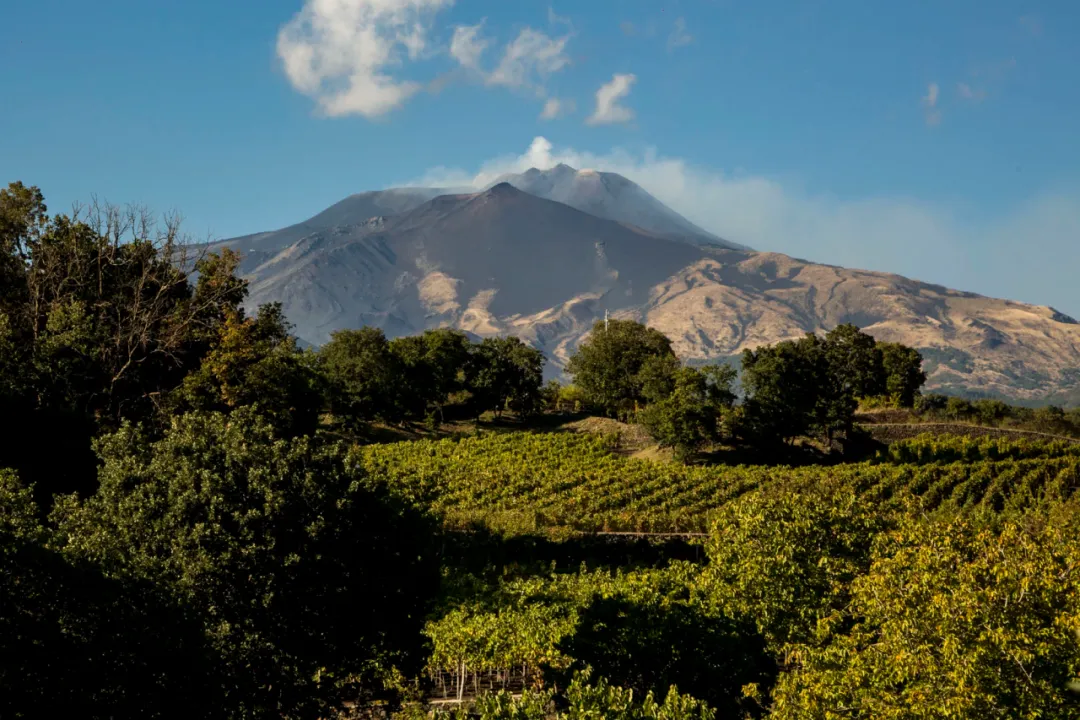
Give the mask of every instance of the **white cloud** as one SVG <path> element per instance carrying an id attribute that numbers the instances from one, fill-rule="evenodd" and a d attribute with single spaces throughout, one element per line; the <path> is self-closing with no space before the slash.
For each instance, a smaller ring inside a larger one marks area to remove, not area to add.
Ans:
<path id="1" fill-rule="evenodd" d="M 483 21 L 473 26 L 455 26 L 450 48 L 450 55 L 461 65 L 466 68 L 475 70 L 479 68 L 481 57 L 491 42 L 480 36 L 483 25 Z"/>
<path id="2" fill-rule="evenodd" d="M 925 118 L 927 124 L 933 126 L 939 124 L 941 119 L 941 112 L 938 107 L 938 103 L 940 88 L 936 82 L 931 82 L 928 86 L 927 93 L 922 99 L 922 103 L 925 109 Z"/>
<path id="3" fill-rule="evenodd" d="M 575 103 L 571 100 L 566 100 L 558 98 L 549 98 L 546 102 L 540 115 L 540 119 L 545 120 L 551 120 L 573 112 L 575 108 Z"/>
<path id="4" fill-rule="evenodd" d="M 632 110 L 618 103 L 628 95 L 632 86 L 636 81 L 636 76 L 632 74 L 615 74 L 610 82 L 601 86 L 596 94 L 596 105 L 594 113 L 585 121 L 591 125 L 622 123 L 629 122 L 635 116 Z"/>
<path id="5" fill-rule="evenodd" d="M 547 82 L 550 76 L 568 67 L 571 61 L 565 49 L 572 35 L 554 37 L 530 27 L 523 28 L 513 40 L 507 43 L 497 64 L 490 70 L 486 70 L 481 63 L 482 55 L 491 44 L 491 40 L 482 36 L 483 21 L 474 26 L 456 26 L 449 53 L 461 66 L 480 77 L 485 85 L 493 87 L 503 87 L 530 92 L 541 99 L 547 96 Z M 548 118 L 556 116 L 560 107 L 566 108 L 554 99 L 555 104 L 545 108 L 542 117 Z M 552 15 L 552 21 L 565 22 L 560 18 Z"/>
<path id="6" fill-rule="evenodd" d="M 569 36 L 554 38 L 542 32 L 526 27 L 521 30 L 516 38 L 506 46 L 502 58 L 497 66 L 486 78 L 486 84 L 514 88 L 541 87 L 548 76 L 561 70 L 570 64 L 570 59 L 565 50 Z"/>
<path id="7" fill-rule="evenodd" d="M 1066 313 L 1080 316 L 1080 293 L 1075 282 L 1075 268 L 1080 265 L 1080 187 L 1044 193 L 974 223 L 966 210 L 934 202 L 900 197 L 843 198 L 806 192 L 797 182 L 762 176 L 731 174 L 694 165 L 681 158 L 665 157 L 652 148 L 640 154 L 617 148 L 600 154 L 558 147 L 538 136 L 524 153 L 500 156 L 481 164 L 478 170 L 434 168 L 409 185 L 482 188 L 500 175 L 535 168 L 548 169 L 562 162 L 579 169 L 590 168 L 615 172 L 633 180 L 670 207 L 718 236 L 762 250 L 775 251 L 819 262 L 894 273 L 963 290 L 1054 306 Z"/>
<path id="8" fill-rule="evenodd" d="M 394 77 L 388 70 L 401 63 L 402 50 L 411 60 L 421 56 L 426 50 L 431 17 L 438 11 L 453 4 L 453 0 L 306 0 L 302 10 L 280 29 L 277 40 L 277 53 L 283 64 L 286 76 L 295 89 L 313 98 L 322 112 L 332 116 L 356 114 L 371 118 L 380 116 L 399 107 L 422 88 L 419 83 Z"/>
<path id="9" fill-rule="evenodd" d="M 694 39 L 687 31 L 685 18 L 680 17 L 675 20 L 674 27 L 667 41 L 667 47 L 669 51 L 679 47 L 683 47 L 692 43 Z"/>

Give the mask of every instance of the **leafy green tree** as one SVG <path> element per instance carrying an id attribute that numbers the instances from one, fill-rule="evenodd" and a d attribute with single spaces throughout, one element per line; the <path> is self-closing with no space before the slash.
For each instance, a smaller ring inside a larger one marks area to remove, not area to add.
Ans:
<path id="1" fill-rule="evenodd" d="M 735 370 L 728 366 L 712 366 L 706 369 L 680 368 L 674 374 L 674 386 L 668 395 L 651 403 L 638 413 L 638 418 L 661 447 L 674 447 L 679 457 L 685 457 L 706 443 L 719 439 L 722 415 L 733 406 L 735 396 L 732 389 L 736 376 Z"/>
<path id="2" fill-rule="evenodd" d="M 443 328 L 426 331 L 420 335 L 397 338 L 390 342 L 390 350 L 401 366 L 406 380 L 399 389 L 397 405 L 400 417 L 423 418 L 430 414 L 437 416 L 440 421 L 445 419 L 445 413 L 453 398 L 458 397 L 465 391 L 466 375 L 470 360 L 471 344 L 466 336 L 459 331 Z"/>
<path id="3" fill-rule="evenodd" d="M 885 375 L 885 392 L 896 400 L 901 407 L 913 407 L 922 387 L 928 378 L 922 368 L 922 356 L 917 350 L 898 343 L 878 343 L 878 347 L 881 351 L 883 368 Z"/>
<path id="4" fill-rule="evenodd" d="M 825 641 L 808 645 L 795 652 L 798 669 L 782 676 L 774 696 L 773 718 L 816 718 L 1073 718 L 1080 710 L 1078 699 L 1067 692 L 1067 683 L 1080 667 L 1080 651 L 1072 635 L 1080 619 L 1075 520 L 1069 524 L 1047 523 L 1045 516 L 994 530 L 961 518 L 942 523 L 911 517 L 877 543 L 869 573 L 851 582 L 851 605 L 822 625 Z"/>
<path id="5" fill-rule="evenodd" d="M 1068 423 L 1064 411 L 1058 406 L 1050 405 L 1038 408 L 1034 411 L 1033 422 L 1041 432 L 1056 433 L 1067 431 L 1068 427 Z"/>
<path id="6" fill-rule="evenodd" d="M 993 426 L 997 425 L 1009 416 L 1010 412 L 1009 406 L 1005 403 L 999 400 L 993 399 L 981 399 L 973 402 L 973 408 L 977 418 L 980 423 Z"/>
<path id="7" fill-rule="evenodd" d="M 400 416 L 398 398 L 402 387 L 409 386 L 411 378 L 405 376 L 399 360 L 391 350 L 390 345 L 381 329 L 367 327 L 357 330 L 340 330 L 332 333 L 330 341 L 319 350 L 320 367 L 327 377 L 331 410 L 336 415 L 354 421 L 368 421 L 376 419 L 395 420 Z"/>
<path id="8" fill-rule="evenodd" d="M 707 547 L 709 563 L 704 580 L 713 601 L 723 613 L 755 624 L 773 651 L 781 653 L 791 644 L 811 640 L 818 622 L 843 609 L 848 601 L 850 583 L 869 568 L 872 540 L 890 521 L 878 506 L 840 484 L 812 483 L 778 482 L 746 495 L 723 507 L 714 521 Z"/>
<path id="9" fill-rule="evenodd" d="M 541 391 L 541 406 L 545 411 L 554 412 L 561 410 L 561 397 L 564 387 L 557 379 L 551 379 L 542 386 Z"/>
<path id="10" fill-rule="evenodd" d="M 650 358 L 659 358 L 669 369 L 677 366 L 670 361 L 675 357 L 669 339 L 658 331 L 631 320 L 597 321 L 588 337 L 570 359 L 566 369 L 573 377 L 574 384 L 582 390 L 588 402 L 609 415 L 628 414 L 645 402 L 645 381 L 649 380 L 652 385 L 657 383 L 656 371 L 662 367 L 653 363 L 646 374 L 641 374 Z"/>
<path id="11" fill-rule="evenodd" d="M 200 629 L 182 610 L 148 585 L 105 576 L 94 564 L 74 562 L 50 546 L 50 532 L 40 521 L 29 490 L 21 485 L 10 471 L 0 471 L 0 658 L 0 716 L 7 718 L 68 717 L 97 718 L 132 717 L 158 718 L 173 717 L 208 718 L 219 717 L 221 694 L 214 684 L 215 657 L 205 647 Z"/>
<path id="12" fill-rule="evenodd" d="M 494 410 L 498 415 L 506 408 L 525 417 L 540 409 L 544 358 L 541 352 L 529 346 L 516 337 L 496 338 L 484 338 L 473 350 L 467 384 L 472 394 L 477 416 L 487 410 Z"/>
<path id="13" fill-rule="evenodd" d="M 559 403 L 561 408 L 574 412 L 580 412 L 587 406 L 587 400 L 584 392 L 576 385 L 569 384 L 561 387 L 559 394 Z"/>
<path id="14" fill-rule="evenodd" d="M 675 392 L 678 382 L 677 376 L 682 366 L 679 360 L 674 354 L 669 355 L 655 355 L 646 358 L 637 376 L 641 389 L 641 397 L 645 403 L 654 403 L 663 401 Z"/>
<path id="15" fill-rule="evenodd" d="M 130 426 L 100 441 L 101 485 L 95 496 L 83 502 L 68 496 L 53 512 L 67 557 L 97 565 L 108 576 L 151 584 L 197 617 L 208 646 L 220 657 L 219 684 L 226 698 L 219 717 L 324 717 L 343 700 L 377 693 L 391 667 L 412 673 L 423 660 L 420 642 L 423 617 L 438 581 L 429 521 L 396 501 L 383 484 L 365 477 L 339 445 L 324 445 L 309 437 L 282 440 L 253 407 L 242 407 L 228 415 L 192 413 L 176 417 L 161 441 L 148 442 Z"/>
<path id="16" fill-rule="evenodd" d="M 15 183 L 0 192 L 0 340 L 5 358 L 0 367 L 0 432 L 7 442 L 0 446 L 0 466 L 14 467 L 35 490 L 44 509 L 55 492 L 92 492 L 95 474 L 90 439 L 97 432 L 114 428 L 123 420 L 149 421 L 159 412 L 162 401 L 203 358 L 227 310 L 238 308 L 246 288 L 234 275 L 237 259 L 230 254 L 193 259 L 174 219 L 161 224 L 140 210 L 99 206 L 73 217 L 49 216 L 40 190 Z M 37 452 L 42 436 L 51 438 L 51 452 Z M 199 272 L 199 280 L 192 286 L 191 271 Z"/>
<path id="17" fill-rule="evenodd" d="M 975 412 L 973 405 L 969 400 L 958 397 L 949 397 L 947 401 L 943 412 L 946 418 L 955 422 L 968 421 L 974 416 Z"/>
<path id="18" fill-rule="evenodd" d="M 191 410 L 229 412 L 241 407 L 255 407 L 283 433 L 294 435 L 309 434 L 315 431 L 324 400 L 313 355 L 300 350 L 291 336 L 280 305 L 275 303 L 262 306 L 254 318 L 246 318 L 238 311 L 228 313 L 217 340 L 197 370 L 189 374 L 173 394 L 172 411 L 181 413 Z"/>
<path id="19" fill-rule="evenodd" d="M 916 412 L 920 414 L 933 416 L 944 412 L 947 406 L 948 397 L 941 394 L 931 393 L 929 394 L 922 394 L 916 397 L 913 407 Z"/>
<path id="20" fill-rule="evenodd" d="M 746 429 L 758 442 L 767 443 L 792 440 L 811 431 L 821 415 L 822 388 L 828 383 L 828 369 L 823 357 L 821 340 L 812 334 L 808 334 L 798 341 L 786 341 L 752 350 L 745 350 L 742 357 L 741 383 L 746 394 L 744 404 Z"/>
<path id="21" fill-rule="evenodd" d="M 841 391 L 857 398 L 878 396 L 886 391 L 886 375 L 884 365 L 884 354 L 881 347 L 872 337 L 851 324 L 843 324 L 826 333 L 824 340 L 827 361 Z"/>

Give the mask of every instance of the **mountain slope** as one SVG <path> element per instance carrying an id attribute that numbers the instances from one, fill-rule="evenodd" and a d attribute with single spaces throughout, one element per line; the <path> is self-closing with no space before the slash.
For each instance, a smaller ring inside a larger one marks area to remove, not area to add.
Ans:
<path id="1" fill-rule="evenodd" d="M 1035 399 L 1055 394 L 1080 383 L 1080 325 L 1052 308 L 984 297 L 896 276 L 809 263 L 774 253 L 760 253 L 741 259 L 708 258 L 689 266 L 656 287 L 649 303 L 626 312 L 667 333 L 681 357 L 696 360 L 711 360 L 782 339 L 793 339 L 805 332 L 823 332 L 845 321 L 858 325 L 880 340 L 900 342 L 922 350 L 931 388 L 971 394 L 983 394 L 1020 399 Z"/>
<path id="2" fill-rule="evenodd" d="M 318 345 L 335 329 L 376 323 L 392 334 L 418 332 L 434 324 L 452 324 L 478 332 L 491 332 L 501 318 L 540 313 L 584 293 L 615 298 L 618 306 L 647 302 L 650 288 L 701 256 L 696 248 L 523 193 L 504 183 L 478 194 L 440 196 L 400 215 L 311 232 L 271 256 L 244 264 L 254 302 L 281 301 L 302 338 Z"/>
<path id="3" fill-rule="evenodd" d="M 680 356 L 693 361 L 722 360 L 750 348 L 853 322 L 883 340 L 898 341 L 919 348 L 926 356 L 930 388 L 1024 399 L 1080 397 L 1080 324 L 1050 308 L 982 297 L 893 275 L 816 264 L 773 253 L 758 253 L 697 243 L 600 217 L 501 183 L 483 192 L 426 197 L 427 191 L 354 195 L 313 219 L 278 232 L 248 236 L 223 243 L 244 252 L 243 271 L 250 282 L 252 305 L 279 300 L 302 340 L 319 346 L 337 329 L 376 324 L 393 337 L 439 326 L 453 326 L 480 336 L 514 333 L 548 353 L 555 374 L 603 313 L 645 321 L 671 337 Z"/>

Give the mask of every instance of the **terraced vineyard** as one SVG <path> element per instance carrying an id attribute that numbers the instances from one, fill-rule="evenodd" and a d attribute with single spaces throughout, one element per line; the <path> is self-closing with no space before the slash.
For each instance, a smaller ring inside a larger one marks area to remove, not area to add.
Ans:
<path id="1" fill-rule="evenodd" d="M 908 494 L 920 496 L 927 509 L 954 508 L 1002 512 L 1074 496 L 1080 488 L 1080 456 L 1072 446 L 1043 443 L 925 439 L 910 440 L 879 462 L 797 468 L 771 466 L 697 467 L 625 458 L 612 453 L 609 439 L 581 435 L 518 433 L 453 440 L 402 443 L 358 448 L 359 460 L 373 474 L 384 477 L 414 502 L 431 507 L 455 527 L 478 523 L 494 528 L 523 531 L 544 528 L 559 528 L 579 531 L 668 532 L 703 532 L 708 528 L 710 515 L 721 506 L 747 492 L 766 485 L 784 484 L 795 491 L 818 482 L 841 483 L 889 504 Z M 946 462 L 960 456 L 968 461 Z"/>

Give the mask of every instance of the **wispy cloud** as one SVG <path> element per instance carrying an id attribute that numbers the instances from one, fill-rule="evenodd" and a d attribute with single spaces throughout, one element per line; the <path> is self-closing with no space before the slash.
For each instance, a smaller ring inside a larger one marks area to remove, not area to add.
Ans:
<path id="1" fill-rule="evenodd" d="M 973 222 L 967 210 L 932 201 L 893 197 L 842 198 L 808 194 L 794 183 L 760 175 L 733 175 L 696 165 L 681 158 L 664 156 L 653 148 L 637 154 L 618 148 L 600 154 L 555 147 L 549 140 L 538 136 L 524 153 L 498 156 L 480 164 L 478 170 L 435 168 L 409 184 L 426 186 L 483 187 L 504 173 L 555 167 L 558 163 L 619 173 L 635 182 L 684 216 L 718 236 L 763 250 L 775 251 L 820 262 L 894 273 L 955 288 L 1053 306 L 1069 314 L 1080 314 L 1080 290 L 1076 287 L 1074 270 L 1080 263 L 1080 186 L 1046 191 Z"/>
<path id="2" fill-rule="evenodd" d="M 486 77 L 486 84 L 514 88 L 541 88 L 547 77 L 567 67 L 570 63 L 570 58 L 565 51 L 569 36 L 554 38 L 541 31 L 526 27 L 520 31 L 517 37 L 506 45 L 500 62 Z"/>
<path id="3" fill-rule="evenodd" d="M 940 90 L 939 86 L 936 82 L 932 82 L 928 85 L 926 95 L 921 98 L 925 113 L 925 118 L 927 125 L 934 126 L 939 124 L 941 120 L 941 112 L 938 105 Z"/>
<path id="4" fill-rule="evenodd" d="M 609 82 L 601 86 L 596 93 L 596 103 L 594 112 L 586 120 L 587 124 L 594 125 L 625 123 L 631 121 L 634 117 L 633 111 L 620 103 L 629 93 L 637 78 L 632 74 L 615 74 Z"/>
<path id="5" fill-rule="evenodd" d="M 396 78 L 389 70 L 401 64 L 403 55 L 415 60 L 427 50 L 431 19 L 436 12 L 452 4 L 453 0 L 307 0 L 302 9 L 279 30 L 276 48 L 287 78 L 296 90 L 313 98 L 322 112 L 331 116 L 357 114 L 370 118 L 378 117 L 399 107 L 423 87 L 418 82 Z"/>
<path id="6" fill-rule="evenodd" d="M 985 99 L 987 94 L 985 90 L 977 89 L 966 83 L 961 82 L 957 84 L 957 93 L 962 99 L 977 103 Z"/>
<path id="7" fill-rule="evenodd" d="M 482 20 L 479 24 L 468 26 L 455 26 L 450 48 L 450 55 L 463 67 L 474 70 L 479 68 L 482 56 L 491 42 L 480 35 L 484 24 Z"/>
<path id="8" fill-rule="evenodd" d="M 633 22 L 627 21 L 622 21 L 619 26 L 620 29 L 624 35 L 629 36 L 634 36 L 636 33 L 636 28 Z"/>
<path id="9" fill-rule="evenodd" d="M 668 50 L 670 51 L 693 43 L 694 39 L 687 31 L 686 22 L 683 17 L 678 17 L 674 23 L 674 27 L 668 38 L 667 45 Z"/>
<path id="10" fill-rule="evenodd" d="M 549 98 L 545 103 L 542 111 L 539 117 L 542 120 L 552 120 L 564 116 L 573 112 L 576 108 L 574 101 L 560 98 Z"/>

